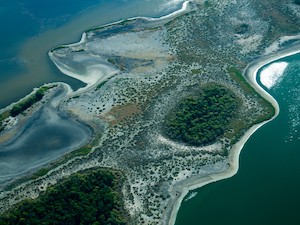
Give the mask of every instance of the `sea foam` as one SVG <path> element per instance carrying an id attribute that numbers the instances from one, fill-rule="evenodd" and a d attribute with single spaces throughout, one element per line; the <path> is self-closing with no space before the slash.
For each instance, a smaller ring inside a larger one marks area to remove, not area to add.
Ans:
<path id="1" fill-rule="evenodd" d="M 262 70 L 260 76 L 260 80 L 261 82 L 266 88 L 271 89 L 276 83 L 280 82 L 281 79 L 288 65 L 288 63 L 286 62 L 276 62 L 278 63 L 273 63 L 267 67 Z"/>

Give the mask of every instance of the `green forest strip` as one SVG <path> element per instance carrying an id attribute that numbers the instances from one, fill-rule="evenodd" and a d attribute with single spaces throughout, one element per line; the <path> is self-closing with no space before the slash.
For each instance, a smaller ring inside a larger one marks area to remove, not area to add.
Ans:
<path id="1" fill-rule="evenodd" d="M 260 123 L 267 120 L 271 118 L 275 115 L 275 109 L 272 104 L 261 96 L 256 91 L 249 83 L 238 69 L 234 67 L 229 67 L 227 70 L 231 78 L 237 82 L 246 94 L 251 94 L 256 97 L 258 101 L 265 109 L 265 114 L 257 118 L 253 125 L 256 124 Z"/>
<path id="2" fill-rule="evenodd" d="M 0 115 L 0 132 L 4 130 L 3 121 L 4 120 L 10 116 L 15 117 L 20 114 L 24 112 L 25 110 L 29 108 L 34 104 L 42 99 L 45 94 L 46 91 L 53 87 L 44 86 L 42 87 L 41 87 L 35 92 L 31 95 L 30 96 L 14 105 L 12 109 L 10 111 L 6 111 L 1 114 Z"/>
<path id="3" fill-rule="evenodd" d="M 42 99 L 45 94 L 45 92 L 50 88 L 48 87 L 41 87 L 33 94 L 27 98 L 13 106 L 12 110 L 10 111 L 10 115 L 14 117 L 18 115 L 23 112 L 37 102 Z"/>
<path id="4" fill-rule="evenodd" d="M 77 224 L 84 225 L 124 225 L 128 223 L 128 216 L 124 209 L 121 191 L 123 183 L 123 177 L 121 172 L 104 169 L 92 169 L 72 175 L 62 182 L 52 187 L 48 188 L 46 192 L 41 194 L 38 198 L 34 200 L 28 199 L 23 201 L 13 208 L 0 216 L 0 225 L 51 225 L 73 225 Z"/>
<path id="5" fill-rule="evenodd" d="M 238 69 L 234 67 L 230 67 L 226 69 L 228 73 L 233 80 L 237 82 L 237 83 L 242 89 L 246 94 L 251 95 L 255 98 L 264 109 L 264 114 L 260 114 L 262 115 L 256 117 L 251 123 L 249 123 L 244 120 L 233 120 L 232 123 L 233 123 L 234 131 L 230 133 L 226 133 L 224 137 L 231 139 L 231 144 L 235 144 L 245 132 L 247 130 L 254 125 L 263 122 L 272 118 L 275 114 L 275 109 L 272 104 L 256 92 L 256 91 L 245 78 L 239 69 Z"/>
<path id="6" fill-rule="evenodd" d="M 0 131 L 1 133 L 4 129 L 5 128 L 3 124 L 3 120 L 4 120 L 10 116 L 10 111 L 5 111 L 4 113 L 0 114 Z"/>

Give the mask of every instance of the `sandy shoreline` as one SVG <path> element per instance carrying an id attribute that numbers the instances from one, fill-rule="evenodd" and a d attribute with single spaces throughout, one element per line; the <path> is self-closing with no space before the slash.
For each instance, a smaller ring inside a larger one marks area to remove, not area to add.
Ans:
<path id="1" fill-rule="evenodd" d="M 130 21 L 138 19 L 141 19 L 152 22 L 158 22 L 163 21 L 168 22 L 167 20 L 173 19 L 188 12 L 193 10 L 194 5 L 190 5 L 191 1 L 185 1 L 182 5 L 182 7 L 176 11 L 167 15 L 158 18 L 144 17 L 135 17 L 107 24 L 102 26 L 96 27 L 90 30 L 84 31 L 81 38 L 79 42 L 65 45 L 61 45 L 49 51 L 48 54 L 51 60 L 62 73 L 68 76 L 76 79 L 81 81 L 87 85 L 84 87 L 79 89 L 79 93 L 89 90 L 89 89 L 113 76 L 120 71 L 114 68 L 104 64 L 98 65 L 99 69 L 100 70 L 94 71 L 92 67 L 91 70 L 86 77 L 81 74 L 78 74 L 70 70 L 66 67 L 60 63 L 60 61 L 55 59 L 53 52 L 56 48 L 65 47 L 75 47 L 83 44 L 87 42 L 87 36 L 89 32 L 95 29 L 100 29 L 104 27 L 115 25 L 119 24 L 125 21 Z M 89 67 L 86 68 L 89 69 Z"/>
<path id="2" fill-rule="evenodd" d="M 232 153 L 230 157 L 230 166 L 229 170 L 223 173 L 215 174 L 208 176 L 197 179 L 196 177 L 193 181 L 189 181 L 185 186 L 181 185 L 180 196 L 175 199 L 172 211 L 169 219 L 167 223 L 169 225 L 174 225 L 176 220 L 177 214 L 184 198 L 190 191 L 194 190 L 210 183 L 216 182 L 220 180 L 226 179 L 231 177 L 237 173 L 239 166 L 239 156 L 244 145 L 254 132 L 262 126 L 267 123 L 276 118 L 279 113 L 279 106 L 276 100 L 260 86 L 256 81 L 257 73 L 263 66 L 279 59 L 287 57 L 295 54 L 300 53 L 300 44 L 283 50 L 278 52 L 271 55 L 265 56 L 259 59 L 248 65 L 244 72 L 245 75 L 250 84 L 254 87 L 257 92 L 274 106 L 275 110 L 275 115 L 271 119 L 255 125 L 251 127 L 237 143 L 232 146 Z"/>
<path id="3" fill-rule="evenodd" d="M 58 68 L 62 72 L 67 75 L 74 78 L 82 81 L 88 85 L 75 91 L 67 84 L 62 82 L 52 82 L 47 84 L 41 85 L 43 86 L 56 85 L 60 84 L 64 89 L 65 95 L 62 99 L 56 100 L 51 102 L 51 105 L 55 108 L 59 106 L 60 102 L 66 98 L 70 98 L 71 97 L 85 92 L 93 88 L 100 83 L 104 81 L 113 75 L 119 71 L 117 71 L 106 67 L 103 76 L 99 77 L 95 76 L 89 77 L 87 79 L 83 79 L 79 74 L 75 74 L 68 71 L 62 69 L 56 62 L 52 60 L 53 62 Z M 190 6 L 190 1 L 185 1 L 182 5 L 182 7 L 174 12 L 164 16 L 158 18 L 142 17 L 134 17 L 127 20 L 143 19 L 151 22 L 154 21 L 165 21 L 169 19 L 172 19 L 176 17 L 186 13 L 194 9 L 191 4 Z M 80 41 L 66 45 L 61 45 L 57 47 L 68 47 L 77 46 L 83 44 L 87 41 L 87 32 L 83 32 Z M 16 104 L 32 95 L 38 88 L 34 88 L 35 89 L 30 93 L 16 102 L 12 103 L 8 106 L 0 110 L 0 114 L 10 109 Z M 96 28 L 99 28 L 116 24 L 123 22 L 125 20 L 121 20 L 116 22 L 104 25 Z M 15 136 L 17 129 L 12 129 L 8 138 Z M 48 51 L 48 56 L 52 59 L 52 50 Z M 26 118 L 29 118 L 32 114 L 28 114 Z M 37 108 L 35 104 L 33 111 Z"/>
<path id="4" fill-rule="evenodd" d="M 159 17 L 155 18 L 149 17 L 140 16 L 134 17 L 129 18 L 124 20 L 124 19 L 114 22 L 99 26 L 99 27 L 92 28 L 92 30 L 97 29 L 99 29 L 105 27 L 119 24 L 125 21 L 130 21 L 138 19 L 143 19 L 149 21 L 159 21 L 168 19 L 172 19 L 188 12 L 194 9 L 193 8 L 193 7 L 189 4 L 193 2 L 190 0 L 187 1 L 183 2 L 182 7 L 179 9 L 169 14 Z M 86 31 L 85 32 L 85 33 L 89 31 L 90 30 Z"/>

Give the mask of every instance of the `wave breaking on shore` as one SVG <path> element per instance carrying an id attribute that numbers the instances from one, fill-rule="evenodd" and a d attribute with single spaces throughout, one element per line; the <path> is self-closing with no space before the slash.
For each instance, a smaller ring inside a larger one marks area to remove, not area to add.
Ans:
<path id="1" fill-rule="evenodd" d="M 260 80 L 263 85 L 267 88 L 270 89 L 276 85 L 278 83 L 279 83 L 283 76 L 285 71 L 288 66 L 288 63 L 286 62 L 276 62 L 278 63 L 273 63 L 262 70 L 260 74 Z"/>

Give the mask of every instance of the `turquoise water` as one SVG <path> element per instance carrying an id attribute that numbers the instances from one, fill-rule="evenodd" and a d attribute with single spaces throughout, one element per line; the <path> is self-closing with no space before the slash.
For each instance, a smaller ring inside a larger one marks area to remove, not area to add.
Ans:
<path id="1" fill-rule="evenodd" d="M 158 0 L 84 0 L 47 0 L 43 1 L 37 0 L 12 0 L 8 1 L 0 0 L 0 24 L 1 28 L 0 43 L 0 109 L 28 94 L 34 87 L 39 86 L 45 83 L 56 81 L 64 81 L 76 88 L 83 86 L 81 82 L 77 81 L 62 74 L 54 67 L 47 54 L 50 49 L 58 45 L 71 43 L 79 41 L 83 31 L 90 28 L 130 17 L 139 16 L 145 16 L 158 17 L 172 12 L 181 7 L 182 1 Z"/>
<path id="2" fill-rule="evenodd" d="M 300 127 L 300 54 L 279 60 L 290 63 L 282 78 L 269 92 L 278 102 L 281 110 L 278 117 L 255 132 L 245 145 L 240 156 L 240 167 L 238 173 L 232 178 L 207 185 L 197 190 L 198 195 L 190 200 L 183 202 L 178 214 L 176 225 L 271 225 L 300 225 L 300 219 L 299 215 L 300 201 Z"/>

